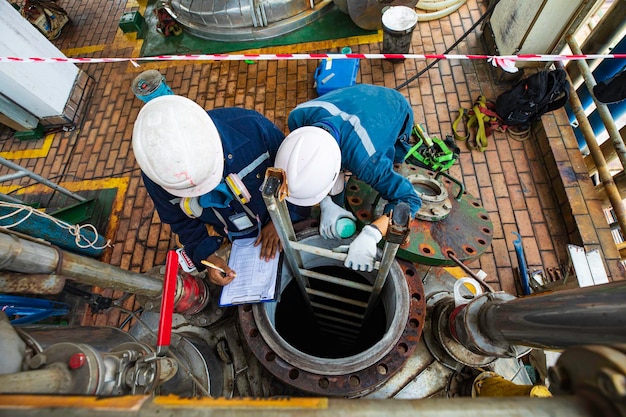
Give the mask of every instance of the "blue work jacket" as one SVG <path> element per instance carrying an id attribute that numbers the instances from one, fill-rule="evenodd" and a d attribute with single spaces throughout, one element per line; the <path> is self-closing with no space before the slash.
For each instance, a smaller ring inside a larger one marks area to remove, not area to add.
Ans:
<path id="1" fill-rule="evenodd" d="M 231 173 L 239 173 L 255 167 L 241 179 L 252 196 L 247 206 L 260 220 L 262 226 L 270 220 L 260 189 L 264 180 L 266 169 L 273 166 L 277 151 L 285 135 L 269 120 L 257 112 L 240 108 L 221 108 L 208 111 L 220 135 L 224 154 L 224 165 L 223 178 Z M 216 216 L 213 208 L 204 208 L 200 217 L 194 219 L 186 215 L 180 207 L 180 198 L 171 194 L 152 181 L 142 172 L 143 181 L 149 194 L 162 221 L 170 225 L 172 231 L 177 234 L 187 253 L 199 270 L 204 270 L 200 260 L 205 259 L 219 248 L 227 236 L 221 219 Z M 238 230 L 229 219 L 233 215 L 242 213 L 250 217 L 237 199 L 233 199 L 228 207 L 215 209 L 220 214 L 229 230 Z M 257 219 L 250 219 L 253 225 L 249 234 L 241 237 L 255 237 L 257 233 Z M 205 224 L 212 225 L 221 236 L 209 236 Z"/>
<path id="2" fill-rule="evenodd" d="M 331 91 L 313 100 L 298 105 L 289 115 L 288 124 L 290 130 L 305 126 L 317 126 L 325 129 L 338 140 L 342 159 L 342 169 L 350 172 L 358 178 L 373 187 L 389 203 L 385 208 L 386 213 L 400 201 L 409 204 L 413 216 L 421 206 L 421 200 L 410 181 L 393 170 L 393 162 L 401 162 L 410 148 L 409 140 L 413 124 L 413 112 L 407 100 L 398 91 L 384 87 L 365 84 L 361 84 Z"/>

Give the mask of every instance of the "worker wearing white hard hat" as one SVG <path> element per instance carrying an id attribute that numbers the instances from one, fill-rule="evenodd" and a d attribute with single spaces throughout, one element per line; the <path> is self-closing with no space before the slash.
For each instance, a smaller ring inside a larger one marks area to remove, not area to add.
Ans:
<path id="1" fill-rule="evenodd" d="M 184 246 L 185 251 L 199 270 L 205 269 L 201 261 L 206 260 L 223 269 L 226 274 L 214 269 L 207 271 L 210 280 L 217 285 L 225 285 L 236 276 L 225 260 L 215 254 L 226 238 L 232 240 L 242 237 L 257 237 L 255 246 L 261 245 L 261 257 L 267 260 L 274 257 L 281 250 L 280 241 L 259 191 L 267 168 L 273 166 L 275 156 L 284 135 L 273 123 L 255 111 L 238 108 L 224 108 L 207 111 L 188 98 L 174 95 L 166 95 L 149 100 L 140 111 L 134 126 L 132 143 L 135 156 L 141 169 L 145 186 L 162 221 L 168 224 Z M 205 225 L 210 225 L 220 235 L 210 234 Z"/>
<path id="2" fill-rule="evenodd" d="M 354 215 L 333 201 L 331 196 L 343 192 L 344 180 L 342 173 L 350 173 L 374 188 L 388 203 L 384 210 L 384 215 L 363 228 L 359 234 L 349 245 L 345 266 L 355 270 L 372 271 L 376 258 L 378 242 L 385 236 L 389 220 L 387 215 L 398 202 L 408 203 L 413 217 L 421 206 L 421 200 L 410 181 L 393 170 L 393 163 L 402 161 L 410 147 L 409 141 L 413 124 L 413 113 L 407 100 L 397 91 L 384 87 L 362 84 L 331 91 L 318 98 L 298 105 L 289 115 L 288 125 L 291 132 L 280 147 L 276 160 L 276 166 L 286 171 L 289 195 L 286 200 L 296 205 L 309 205 L 320 204 L 320 235 L 325 238 L 340 238 L 337 222 L 342 218 L 355 219 Z"/>

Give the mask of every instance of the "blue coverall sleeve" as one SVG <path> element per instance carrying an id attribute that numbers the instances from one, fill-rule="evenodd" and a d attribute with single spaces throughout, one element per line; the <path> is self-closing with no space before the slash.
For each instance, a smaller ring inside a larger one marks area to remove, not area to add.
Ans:
<path id="1" fill-rule="evenodd" d="M 154 203 L 156 209 L 162 222 L 169 224 L 173 233 L 177 234 L 186 251 L 196 266 L 202 269 L 201 260 L 205 259 L 219 248 L 224 238 L 217 236 L 209 236 L 204 222 L 200 220 L 190 218 L 181 210 L 178 204 L 172 204 L 170 201 L 177 198 L 164 190 L 153 182 L 142 173 L 142 177 L 147 190 Z"/>
<path id="2" fill-rule="evenodd" d="M 300 127 L 306 126 L 314 124 L 317 120 L 312 117 L 308 117 L 311 113 L 311 111 L 306 111 L 309 109 L 303 109 L 297 107 L 290 112 L 288 119 L 288 127 L 290 132 Z"/>
<path id="3" fill-rule="evenodd" d="M 411 210 L 411 214 L 414 216 L 420 208 L 422 203 L 413 186 L 409 180 L 393 170 L 394 149 L 390 148 L 386 153 L 379 153 L 368 159 L 365 165 L 359 170 L 360 174 L 357 175 L 359 179 L 367 183 L 379 193 L 389 204 L 385 207 L 384 212 L 388 213 L 397 203 L 402 202 L 409 204 Z"/>

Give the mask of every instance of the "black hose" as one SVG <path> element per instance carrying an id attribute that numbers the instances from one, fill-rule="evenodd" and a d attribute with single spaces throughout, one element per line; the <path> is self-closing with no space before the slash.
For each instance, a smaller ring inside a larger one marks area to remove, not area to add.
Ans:
<path id="1" fill-rule="evenodd" d="M 144 311 L 143 307 L 139 307 L 138 309 L 132 312 L 128 312 L 130 313 L 118 327 L 119 329 L 123 329 L 128 323 L 131 320 Z"/>
<path id="2" fill-rule="evenodd" d="M 464 33 L 458 40 L 443 53 L 444 55 L 449 53 L 452 50 L 474 30 L 484 19 L 490 15 L 493 10 L 500 0 L 492 0 L 485 12 L 472 26 L 469 30 Z M 397 90 L 403 88 L 413 81 L 426 72 L 441 60 L 441 58 L 438 58 L 429 64 L 422 70 L 395 88 Z"/>

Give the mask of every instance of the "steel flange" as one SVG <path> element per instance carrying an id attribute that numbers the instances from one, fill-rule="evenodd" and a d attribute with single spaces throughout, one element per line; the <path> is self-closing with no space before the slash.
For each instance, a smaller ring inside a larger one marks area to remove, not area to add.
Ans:
<path id="1" fill-rule="evenodd" d="M 490 245 L 493 237 L 493 226 L 488 213 L 479 200 L 465 191 L 461 183 L 448 176 L 437 178 L 439 174 L 426 169 L 407 164 L 396 164 L 393 169 L 407 178 L 420 179 L 412 183 L 418 194 L 426 200 L 432 200 L 428 194 L 433 192 L 433 181 L 439 181 L 448 194 L 455 197 L 443 201 L 450 203 L 449 213 L 439 220 L 433 221 L 416 218 L 411 221 L 408 240 L 398 250 L 397 257 L 421 264 L 437 266 L 456 266 L 455 262 L 449 258 L 450 253 L 463 262 L 470 262 L 480 257 Z M 361 226 L 368 224 L 381 215 L 387 202 L 379 197 L 378 192 L 364 182 L 352 177 L 348 182 L 346 189 L 346 205 L 356 216 Z M 430 178 L 431 182 L 424 179 Z"/>
<path id="2" fill-rule="evenodd" d="M 277 340 L 269 340 L 266 324 L 260 322 L 258 305 L 244 305 L 239 307 L 239 320 L 245 340 L 255 356 L 269 372 L 285 384 L 306 393 L 325 396 L 336 396 L 352 398 L 360 397 L 374 391 L 383 384 L 401 368 L 414 351 L 423 329 L 426 312 L 423 285 L 413 264 L 402 261 L 398 262 L 408 286 L 408 314 L 403 320 L 404 325 L 398 339 L 386 349 L 387 353 L 371 363 L 339 375 L 332 367 L 322 367 L 317 371 L 299 366 L 299 361 L 275 348 Z M 350 358 L 345 358 L 348 367 L 352 367 Z"/>

